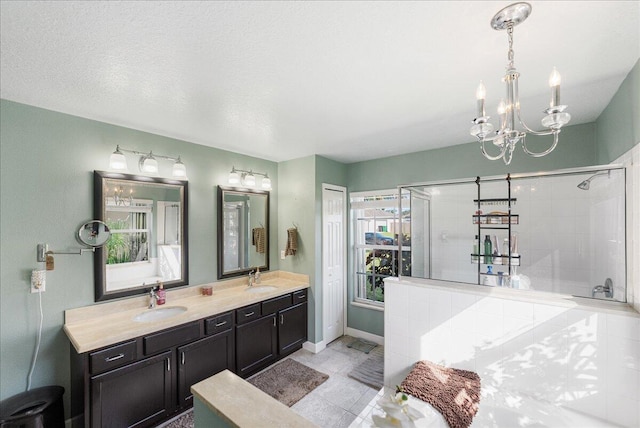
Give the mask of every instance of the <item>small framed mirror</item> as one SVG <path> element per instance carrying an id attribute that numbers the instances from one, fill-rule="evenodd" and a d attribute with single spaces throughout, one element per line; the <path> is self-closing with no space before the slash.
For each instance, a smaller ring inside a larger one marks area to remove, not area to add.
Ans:
<path id="1" fill-rule="evenodd" d="M 79 229 L 77 238 L 80 243 L 93 248 L 97 248 L 101 247 L 107 243 L 111 236 L 108 226 L 105 222 L 97 220 L 93 220 L 83 224 Z"/>
<path id="2" fill-rule="evenodd" d="M 94 171 L 94 215 L 110 234 L 103 246 L 96 248 L 94 265 L 95 279 L 95 300 L 99 301 L 145 293 L 160 280 L 166 289 L 188 284 L 188 181 L 98 171 Z M 79 239 L 86 239 L 93 232 L 81 229 Z M 89 222 L 88 227 L 94 226 Z"/>
<path id="3" fill-rule="evenodd" d="M 269 191 L 249 190 L 249 189 L 218 186 L 218 229 L 218 279 L 244 275 L 257 268 L 264 271 L 269 270 Z"/>

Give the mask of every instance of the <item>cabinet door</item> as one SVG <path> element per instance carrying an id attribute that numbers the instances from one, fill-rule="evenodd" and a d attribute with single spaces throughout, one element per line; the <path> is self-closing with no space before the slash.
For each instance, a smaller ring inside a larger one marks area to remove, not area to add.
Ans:
<path id="1" fill-rule="evenodd" d="M 280 355 L 285 355 L 299 349 L 303 343 L 307 338 L 307 302 L 285 309 L 279 312 L 278 341 L 279 344 L 278 351 Z"/>
<path id="2" fill-rule="evenodd" d="M 233 330 L 230 329 L 225 332 L 217 334 L 178 348 L 177 356 L 179 360 L 178 387 L 179 406 L 184 407 L 190 407 L 192 404 L 192 395 L 190 389 L 192 385 L 205 379 L 225 369 L 234 370 L 234 337 Z"/>
<path id="3" fill-rule="evenodd" d="M 173 409 L 172 402 L 172 380 L 173 360 L 171 350 L 156 356 L 92 377 L 91 382 L 92 406 L 91 413 L 91 427 L 113 428 L 130 427 L 148 427 L 163 419 Z"/>
<path id="4" fill-rule="evenodd" d="M 256 371 L 265 366 L 276 358 L 277 350 L 277 338 L 276 315 L 271 315 L 236 327 L 236 360 L 237 374 L 242 377 L 246 377 Z"/>

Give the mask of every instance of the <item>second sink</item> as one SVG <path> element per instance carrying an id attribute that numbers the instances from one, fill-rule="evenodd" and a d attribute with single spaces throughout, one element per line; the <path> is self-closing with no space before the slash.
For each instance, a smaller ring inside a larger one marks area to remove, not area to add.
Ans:
<path id="1" fill-rule="evenodd" d="M 137 322 L 151 322 L 160 320 L 172 317 L 183 313 L 187 311 L 187 308 L 183 306 L 174 306 L 165 308 L 151 309 L 141 313 L 132 318 Z"/>
<path id="2" fill-rule="evenodd" d="M 247 288 L 246 291 L 252 293 L 264 293 L 272 291 L 277 289 L 277 287 L 268 285 L 264 285 L 260 286 L 252 286 Z"/>

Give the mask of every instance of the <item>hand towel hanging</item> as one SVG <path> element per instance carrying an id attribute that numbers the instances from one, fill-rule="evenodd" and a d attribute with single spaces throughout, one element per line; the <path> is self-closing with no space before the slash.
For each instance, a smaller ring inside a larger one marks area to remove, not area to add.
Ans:
<path id="1" fill-rule="evenodd" d="M 290 255 L 295 255 L 298 248 L 298 237 L 297 228 L 288 228 L 287 231 L 287 243 L 285 252 L 285 256 Z"/>
<path id="2" fill-rule="evenodd" d="M 266 231 L 264 227 L 257 227 L 252 230 L 252 243 L 256 248 L 256 252 L 262 254 L 266 252 Z"/>

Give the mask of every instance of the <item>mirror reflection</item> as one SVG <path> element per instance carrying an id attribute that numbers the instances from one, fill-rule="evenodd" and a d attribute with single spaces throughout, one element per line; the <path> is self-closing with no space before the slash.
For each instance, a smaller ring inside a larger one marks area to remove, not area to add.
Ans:
<path id="1" fill-rule="evenodd" d="M 84 245 L 95 248 L 103 246 L 109 239 L 111 235 L 109 228 L 106 223 L 97 220 L 93 220 L 82 225 L 78 231 L 78 240 Z"/>
<path id="2" fill-rule="evenodd" d="M 187 182 L 181 181 L 95 171 L 96 199 L 96 214 L 107 226 L 111 234 L 105 245 L 96 252 L 96 301 L 140 293 L 161 281 L 166 289 L 188 283 L 187 264 L 188 257 L 186 241 L 187 231 L 186 198 Z"/>
<path id="3" fill-rule="evenodd" d="M 269 270 L 269 192 L 265 191 L 241 189 L 228 187 L 218 186 L 218 279 L 243 275 L 254 269 Z"/>

